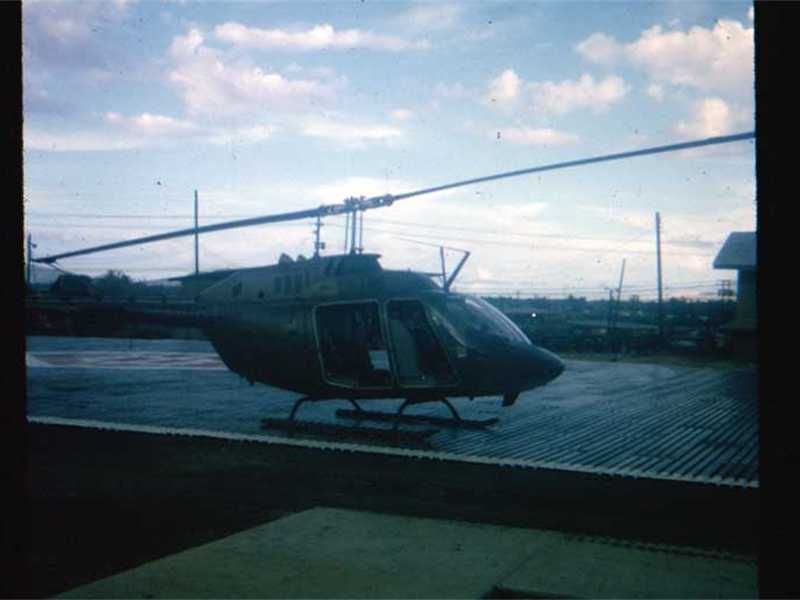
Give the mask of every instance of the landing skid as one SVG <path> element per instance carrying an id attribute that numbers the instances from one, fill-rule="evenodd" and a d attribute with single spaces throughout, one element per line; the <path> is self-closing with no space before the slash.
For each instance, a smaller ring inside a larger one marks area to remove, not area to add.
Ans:
<path id="1" fill-rule="evenodd" d="M 267 418 L 262 420 L 262 428 L 267 429 L 284 431 L 290 433 L 303 433 L 324 436 L 330 438 L 363 439 L 374 441 L 405 443 L 427 444 L 427 438 L 439 431 L 435 429 L 430 429 L 410 431 L 400 430 L 395 428 L 387 429 L 354 426 L 288 419 Z"/>
<path id="2" fill-rule="evenodd" d="M 423 423 L 446 427 L 474 429 L 483 429 L 498 422 L 498 418 L 490 418 L 478 420 L 461 418 L 457 411 L 445 397 L 439 400 L 449 408 L 453 417 L 442 417 L 430 415 L 411 415 L 403 414 L 404 409 L 413 404 L 422 403 L 406 400 L 396 413 L 391 413 L 363 410 L 356 402 L 351 400 L 356 409 L 340 409 L 335 412 L 337 417 L 372 421 L 400 423 Z"/>
<path id="3" fill-rule="evenodd" d="M 408 443 L 427 444 L 427 438 L 439 431 L 435 429 L 413 430 L 414 431 L 400 430 L 395 426 L 389 429 L 355 426 L 296 420 L 295 417 L 299 408 L 303 403 L 321 401 L 312 397 L 303 397 L 296 402 L 288 418 L 266 418 L 262 420 L 262 429 L 269 429 L 285 431 L 291 434 L 302 433 L 338 438 L 350 438 L 376 440 L 393 443 Z M 354 400 L 348 399 L 356 408 L 358 412 L 364 412 Z"/>
<path id="4" fill-rule="evenodd" d="M 336 417 L 352 419 L 358 421 L 362 420 L 394 423 L 393 427 L 388 429 L 384 428 L 363 427 L 359 425 L 351 426 L 309 421 L 302 421 L 294 419 L 302 403 L 322 401 L 312 397 L 302 397 L 295 403 L 288 418 L 267 418 L 262 420 L 262 428 L 279 430 L 291 433 L 300 432 L 331 437 L 356 438 L 394 442 L 427 443 L 427 438 L 438 432 L 438 429 L 410 430 L 399 430 L 399 423 L 438 425 L 437 426 L 471 429 L 483 429 L 498 422 L 498 418 L 489 418 L 480 420 L 462 419 L 451 403 L 445 398 L 434 400 L 405 400 L 396 413 L 391 413 L 364 410 L 354 399 L 346 399 L 356 408 L 352 409 L 340 409 L 336 411 Z M 403 413 L 409 405 L 438 401 L 445 404 L 453 416 L 449 418 L 430 415 L 408 415 Z"/>

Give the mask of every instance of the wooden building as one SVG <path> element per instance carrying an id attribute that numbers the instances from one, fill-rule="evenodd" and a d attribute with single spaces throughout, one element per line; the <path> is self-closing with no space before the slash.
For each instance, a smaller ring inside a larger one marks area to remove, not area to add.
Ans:
<path id="1" fill-rule="evenodd" d="M 758 329 L 757 316 L 756 280 L 757 272 L 757 232 L 731 232 L 714 261 L 713 266 L 717 269 L 737 271 L 736 316 L 725 328 L 731 335 L 734 351 L 737 356 L 744 359 L 757 360 L 757 333 Z"/>

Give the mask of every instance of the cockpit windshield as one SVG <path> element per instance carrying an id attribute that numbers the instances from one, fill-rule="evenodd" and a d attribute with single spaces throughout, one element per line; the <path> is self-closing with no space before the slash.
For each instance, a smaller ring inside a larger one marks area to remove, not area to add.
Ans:
<path id="1" fill-rule="evenodd" d="M 472 345 L 487 335 L 497 337 L 517 344 L 522 343 L 530 345 L 530 341 L 524 333 L 509 319 L 499 310 L 487 302 L 477 297 L 469 296 L 447 295 L 449 296 L 435 298 L 432 303 L 432 315 L 434 323 L 443 329 L 451 336 L 463 345 Z"/>

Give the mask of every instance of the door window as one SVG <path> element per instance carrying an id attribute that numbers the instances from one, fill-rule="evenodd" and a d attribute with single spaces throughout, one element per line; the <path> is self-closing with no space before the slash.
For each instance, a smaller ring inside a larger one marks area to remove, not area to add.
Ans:
<path id="1" fill-rule="evenodd" d="M 329 382 L 350 387 L 391 387 L 391 373 L 386 343 L 381 328 L 377 302 L 355 302 L 319 306 L 315 309 L 318 339 L 325 377 Z"/>
<path id="2" fill-rule="evenodd" d="M 449 385 L 456 383 L 455 376 L 442 346 L 435 334 L 429 322 L 422 303 L 417 300 L 391 300 L 387 305 L 388 325 L 396 371 L 400 385 L 410 386 Z"/>

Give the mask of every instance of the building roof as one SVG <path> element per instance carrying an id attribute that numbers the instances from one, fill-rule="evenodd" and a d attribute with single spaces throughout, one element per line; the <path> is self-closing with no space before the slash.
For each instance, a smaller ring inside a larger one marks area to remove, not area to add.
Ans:
<path id="1" fill-rule="evenodd" d="M 732 232 L 728 237 L 714 261 L 713 268 L 718 269 L 756 270 L 757 266 L 757 254 L 756 256 L 757 237 L 756 232 Z"/>
<path id="2" fill-rule="evenodd" d="M 213 281 L 221 279 L 237 271 L 237 269 L 220 269 L 222 270 L 208 271 L 197 273 L 192 273 L 187 275 L 168 278 L 169 281 L 185 283 L 197 281 Z"/>

